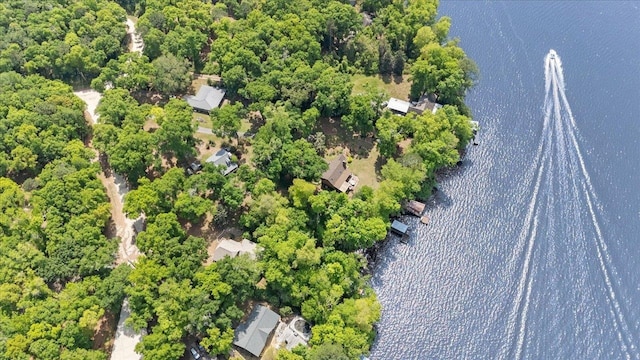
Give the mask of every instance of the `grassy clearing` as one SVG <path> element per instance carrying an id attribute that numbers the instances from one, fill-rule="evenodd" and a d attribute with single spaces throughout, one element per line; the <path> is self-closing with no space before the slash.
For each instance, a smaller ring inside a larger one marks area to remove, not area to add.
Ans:
<path id="1" fill-rule="evenodd" d="M 193 112 L 192 123 L 194 126 L 199 127 L 203 127 L 211 129 L 212 128 L 212 124 L 211 119 L 208 115 L 196 112 Z"/>
<path id="2" fill-rule="evenodd" d="M 363 138 L 358 135 L 354 135 L 352 131 L 343 127 L 339 119 L 327 118 L 322 118 L 319 122 L 316 130 L 324 133 L 326 137 L 326 142 L 327 150 L 325 154 L 325 160 L 330 161 L 339 155 L 343 153 L 351 160 L 348 166 L 355 175 L 359 177 L 360 181 L 358 186 L 367 185 L 377 189 L 378 185 L 378 174 L 379 153 L 373 137 L 368 136 Z"/>
<path id="3" fill-rule="evenodd" d="M 409 75 L 404 75 L 403 77 L 393 76 L 366 76 L 361 74 L 357 74 L 352 76 L 353 87 L 352 94 L 364 93 L 366 84 L 375 88 L 382 89 L 389 94 L 389 96 L 401 99 L 408 99 L 410 91 L 411 84 L 408 79 Z"/>

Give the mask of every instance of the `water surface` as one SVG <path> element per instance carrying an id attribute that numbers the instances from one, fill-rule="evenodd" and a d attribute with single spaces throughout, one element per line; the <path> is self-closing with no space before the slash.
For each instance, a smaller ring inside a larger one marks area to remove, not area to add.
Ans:
<path id="1" fill-rule="evenodd" d="M 475 119 L 481 123 L 480 146 L 472 147 L 460 167 L 441 179 L 441 190 L 430 203 L 431 224 L 425 228 L 414 219 L 408 219 L 417 231 L 406 246 L 392 240 L 385 244 L 372 281 L 384 309 L 371 359 L 515 359 L 640 359 L 640 171 L 639 159 L 640 115 L 640 6 L 635 2 L 583 2 L 573 1 L 491 2 L 441 1 L 440 13 L 453 19 L 451 35 L 461 37 L 461 45 L 479 65 L 482 78 L 467 98 Z M 550 90 L 545 90 L 545 56 L 554 48 L 561 58 L 565 88 L 552 76 Z"/>

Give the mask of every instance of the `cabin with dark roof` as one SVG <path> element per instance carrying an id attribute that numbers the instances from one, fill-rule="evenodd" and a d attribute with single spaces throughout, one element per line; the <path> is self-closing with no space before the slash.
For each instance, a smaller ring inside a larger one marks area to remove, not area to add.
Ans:
<path id="1" fill-rule="evenodd" d="M 341 192 L 347 192 L 354 189 L 357 184 L 359 179 L 347 168 L 347 158 L 342 154 L 329 163 L 329 168 L 321 175 L 322 184 L 328 188 L 337 190 Z"/>
<path id="2" fill-rule="evenodd" d="M 438 109 L 442 108 L 441 104 L 437 103 L 437 95 L 432 93 L 430 94 L 426 94 L 421 96 L 417 103 L 413 104 L 409 107 L 409 111 L 416 113 L 420 115 L 426 111 L 430 112 L 434 115 Z"/>
<path id="3" fill-rule="evenodd" d="M 226 93 L 224 89 L 213 87 L 206 85 L 202 85 L 195 96 L 185 96 L 185 99 L 187 102 L 195 111 L 203 113 L 209 114 L 211 110 L 219 107 Z"/>

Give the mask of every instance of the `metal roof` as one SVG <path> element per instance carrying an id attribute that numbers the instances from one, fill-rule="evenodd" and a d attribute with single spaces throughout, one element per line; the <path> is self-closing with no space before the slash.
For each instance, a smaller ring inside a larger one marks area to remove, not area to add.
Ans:
<path id="1" fill-rule="evenodd" d="M 397 220 L 394 220 L 391 226 L 392 229 L 400 233 L 405 234 L 407 233 L 408 229 L 408 225 L 405 224 Z"/>
<path id="2" fill-rule="evenodd" d="M 411 105 L 409 102 L 394 98 L 390 98 L 386 107 L 394 111 L 400 112 L 405 114 L 408 112 Z"/>
<path id="3" fill-rule="evenodd" d="M 226 92 L 224 89 L 217 88 L 206 85 L 202 85 L 199 90 L 195 96 L 185 96 L 185 100 L 189 103 L 188 104 L 194 108 L 209 112 L 211 110 L 218 107 L 222 101 Z"/>
<path id="4" fill-rule="evenodd" d="M 279 315 L 262 305 L 256 305 L 253 309 L 247 321 L 238 326 L 235 331 L 234 344 L 248 351 L 255 356 L 259 357 L 266 344 L 266 342 L 270 334 L 276 326 L 280 319 Z"/>
<path id="5" fill-rule="evenodd" d="M 225 166 L 225 168 L 222 172 L 225 176 L 232 172 L 238 168 L 238 164 L 231 161 L 231 153 L 224 149 L 222 149 L 217 152 L 209 157 L 206 161 L 208 163 L 212 163 L 217 166 Z"/>

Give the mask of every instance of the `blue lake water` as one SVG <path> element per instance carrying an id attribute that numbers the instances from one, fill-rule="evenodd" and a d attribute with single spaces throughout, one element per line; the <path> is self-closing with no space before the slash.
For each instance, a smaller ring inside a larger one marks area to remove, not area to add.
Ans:
<path id="1" fill-rule="evenodd" d="M 478 84 L 468 95 L 468 103 L 482 127 L 478 146 L 470 147 L 462 165 L 440 178 L 440 190 L 429 203 L 430 226 L 424 227 L 414 218 L 407 218 L 416 231 L 406 246 L 393 239 L 383 245 L 372 281 L 384 309 L 371 359 L 640 359 L 640 118 L 640 2 L 530 1 L 479 2 L 442 0 L 439 13 L 453 18 L 452 36 L 461 37 L 461 45 L 478 64 L 481 74 Z M 551 49 L 555 49 L 559 59 L 545 71 L 545 58 Z"/>

